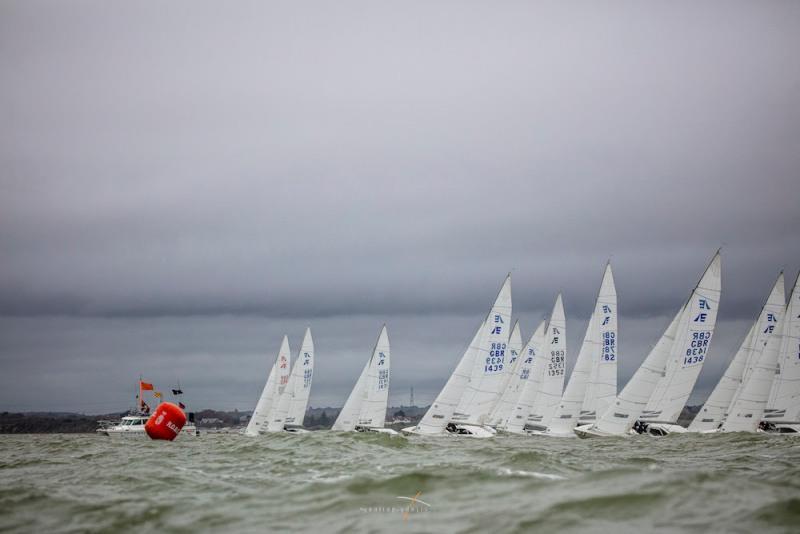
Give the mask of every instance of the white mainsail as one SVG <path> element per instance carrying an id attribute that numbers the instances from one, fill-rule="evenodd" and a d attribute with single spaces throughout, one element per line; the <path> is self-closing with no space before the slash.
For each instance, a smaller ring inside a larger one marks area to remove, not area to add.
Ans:
<path id="1" fill-rule="evenodd" d="M 288 366 L 290 354 L 287 336 L 284 336 L 276 359 L 270 370 L 267 381 L 263 389 L 255 409 L 251 417 L 245 430 L 245 434 L 253 436 L 267 430 L 267 425 L 272 411 L 278 397 L 278 387 L 283 375 L 281 365 Z"/>
<path id="2" fill-rule="evenodd" d="M 679 417 L 693 389 L 707 356 L 715 327 L 721 291 L 721 282 L 720 257 L 718 252 L 695 291 L 685 311 L 677 332 L 677 336 L 666 365 L 664 376 L 657 385 L 639 419 L 648 422 L 676 424 Z"/>
<path id="3" fill-rule="evenodd" d="M 291 399 L 285 423 L 288 425 L 295 425 L 302 426 L 307 408 L 313 379 L 315 360 L 315 350 L 310 328 L 307 328 L 303 340 L 298 358 L 294 365 L 291 381 Z"/>
<path id="4" fill-rule="evenodd" d="M 689 299 L 675 316 L 664 333 L 610 407 L 598 419 L 596 423 L 588 427 L 590 432 L 603 435 L 623 435 L 629 432 L 646 407 L 658 383 L 665 377 L 669 360 L 675 355 L 683 355 L 687 364 L 692 365 L 704 359 L 708 345 L 706 337 L 707 329 L 697 330 L 699 325 L 706 325 L 710 322 L 715 322 L 721 284 L 721 258 L 718 250 Z"/>
<path id="5" fill-rule="evenodd" d="M 746 363 L 755 351 L 755 347 L 763 347 L 763 340 L 774 328 L 770 328 L 775 313 L 780 311 L 784 305 L 785 291 L 783 273 L 781 273 L 774 284 L 770 293 L 759 314 L 720 380 L 688 428 L 691 432 L 704 432 L 718 429 L 725 417 L 737 391 L 742 385 Z"/>
<path id="6" fill-rule="evenodd" d="M 484 339 L 490 339 L 487 333 L 496 328 L 495 317 L 510 318 L 511 309 L 510 278 L 510 273 L 503 284 L 489 313 L 478 328 L 473 338 L 447 382 L 426 413 L 417 425 L 412 431 L 421 434 L 439 434 L 444 432 L 446 425 L 451 421 L 465 391 L 466 387 L 472 376 L 478 355 L 481 354 L 481 363 L 485 361 L 483 355 L 486 351 L 481 349 Z M 501 333 L 506 331 L 501 324 Z"/>
<path id="7" fill-rule="evenodd" d="M 383 428 L 388 401 L 389 376 L 390 368 L 390 349 L 386 325 L 383 325 L 374 349 L 349 397 L 332 427 L 336 431 L 354 431 L 356 427 Z"/>
<path id="8" fill-rule="evenodd" d="M 776 373 L 779 355 L 783 338 L 782 333 L 786 323 L 784 319 L 785 305 L 783 309 L 771 316 L 771 323 L 768 327 L 771 333 L 758 355 L 754 357 L 755 363 L 752 367 L 749 374 L 734 398 L 720 430 L 724 432 L 755 432 L 763 417 Z"/>
<path id="9" fill-rule="evenodd" d="M 481 425 L 487 424 L 490 414 L 499 396 L 507 374 L 508 341 L 512 307 L 511 294 L 511 280 L 509 273 L 499 293 L 491 313 L 487 319 L 475 357 L 471 373 L 461 398 L 452 417 L 453 422 Z"/>
<path id="10" fill-rule="evenodd" d="M 519 326 L 519 321 L 517 321 L 514 326 L 509 337 L 508 344 L 508 349 L 510 356 L 507 367 L 508 367 L 505 379 L 505 383 L 501 388 L 501 392 L 489 418 L 489 426 L 495 426 L 499 425 L 506 420 L 517 399 L 520 389 L 519 384 L 519 375 L 520 371 L 524 365 L 524 358 L 521 357 L 522 351 L 522 339 Z"/>
<path id="11" fill-rule="evenodd" d="M 372 355 L 367 373 L 366 387 L 357 425 L 370 428 L 383 428 L 385 424 L 390 380 L 390 346 L 386 326 L 384 325 L 381 330 Z"/>
<path id="12" fill-rule="evenodd" d="M 590 382 L 602 389 L 606 384 L 598 381 L 606 380 L 614 386 L 613 394 L 616 395 L 616 357 L 617 353 L 616 310 L 616 293 L 609 263 L 605 269 L 603 278 L 594 309 L 590 317 L 581 349 L 561 400 L 547 430 L 552 434 L 562 434 L 573 436 L 572 430 L 578 423 L 589 389 Z M 599 376 L 601 364 L 608 367 L 613 366 L 613 377 L 603 369 L 603 376 Z M 595 398 L 588 404 L 593 407 L 596 402 Z M 591 393 L 594 397 L 596 393 L 593 388 Z M 605 357 L 605 363 L 600 362 Z"/>
<path id="13" fill-rule="evenodd" d="M 278 377 L 274 394 L 274 399 L 269 414 L 266 429 L 261 429 L 270 432 L 283 431 L 290 400 L 287 394 L 288 385 L 291 372 L 291 354 L 290 354 L 287 340 L 287 349 L 286 353 L 279 353 L 278 359 L 276 363 L 277 367 Z"/>
<path id="14" fill-rule="evenodd" d="M 598 326 L 600 345 L 600 351 L 595 356 L 591 374 L 581 411 L 579 424 L 591 423 L 595 421 L 598 414 L 604 413 L 613 403 L 617 394 L 618 336 L 617 295 L 610 262 L 605 271 L 596 309 L 599 322 Z"/>
<path id="15" fill-rule="evenodd" d="M 800 275 L 798 275 L 790 295 L 784 320 L 783 338 L 778 363 L 778 371 L 771 390 L 764 416 L 764 420 L 768 422 L 784 422 L 796 424 L 800 423 Z"/>
<path id="16" fill-rule="evenodd" d="M 543 319 L 522 351 L 525 356 L 516 384 L 518 390 L 516 403 L 510 411 L 505 421 L 500 423 L 498 427 L 507 431 L 517 433 L 522 433 L 533 408 L 533 403 L 538 393 L 538 388 L 547 363 L 541 350 L 544 345 L 547 328 L 547 322 Z"/>
<path id="17" fill-rule="evenodd" d="M 546 346 L 544 356 L 546 364 L 543 370 L 536 398 L 533 404 L 532 412 L 528 419 L 528 423 L 536 428 L 544 430 L 549 425 L 562 397 L 563 391 L 565 371 L 566 337 L 566 322 L 561 293 L 559 294 L 554 305 L 547 331 Z"/>

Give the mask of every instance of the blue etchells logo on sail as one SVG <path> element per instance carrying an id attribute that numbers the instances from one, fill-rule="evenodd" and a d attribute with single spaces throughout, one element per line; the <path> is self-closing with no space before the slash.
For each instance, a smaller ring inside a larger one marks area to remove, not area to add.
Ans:
<path id="1" fill-rule="evenodd" d="M 386 357 L 384 352 L 379 352 L 378 355 L 379 359 L 377 364 L 378 368 L 378 377 L 377 390 L 383 390 L 388 388 L 389 382 L 389 369 L 385 367 L 385 363 Z"/>
<path id="2" fill-rule="evenodd" d="M 714 327 L 715 319 L 715 310 L 709 300 L 702 297 L 698 297 L 697 301 L 693 304 L 690 319 L 690 334 L 684 354 L 682 367 L 685 367 L 702 364 L 707 354 Z"/>
<path id="3" fill-rule="evenodd" d="M 505 341 L 493 341 L 490 345 L 490 349 L 489 354 L 486 358 L 484 370 L 485 374 L 493 374 L 502 372 L 504 368 L 505 354 L 507 346 Z M 495 314 L 493 318 L 492 328 L 489 334 L 496 335 L 502 335 L 504 328 L 504 320 L 500 314 Z"/>

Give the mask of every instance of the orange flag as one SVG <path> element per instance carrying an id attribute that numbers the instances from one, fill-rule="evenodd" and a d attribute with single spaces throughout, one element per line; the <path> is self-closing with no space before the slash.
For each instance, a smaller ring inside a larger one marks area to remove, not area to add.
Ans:
<path id="1" fill-rule="evenodd" d="M 158 398 L 162 398 L 162 393 L 160 392 L 155 392 L 153 393 L 154 397 Z"/>
<path id="2" fill-rule="evenodd" d="M 152 384 L 141 381 L 140 382 L 140 389 L 143 390 L 153 390 L 154 388 Z"/>

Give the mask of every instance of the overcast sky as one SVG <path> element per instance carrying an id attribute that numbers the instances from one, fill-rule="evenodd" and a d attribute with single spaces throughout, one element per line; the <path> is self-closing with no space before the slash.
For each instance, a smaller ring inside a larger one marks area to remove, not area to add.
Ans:
<path id="1" fill-rule="evenodd" d="M 296 352 L 306 324 L 313 328 L 318 360 L 310 404 L 340 406 L 386 321 L 392 346 L 392 404 L 406 403 L 413 384 L 418 404 L 430 403 L 455 365 L 508 271 L 513 272 L 514 311 L 527 338 L 562 290 L 568 318 L 568 369 L 572 366 L 607 259 L 611 258 L 620 299 L 620 386 L 628 379 L 693 287 L 714 251 L 723 246 L 723 290 L 718 333 L 691 401 L 707 396 L 783 268 L 790 286 L 800 262 L 800 2 L 575 3 L 361 2 L 186 2 L 142 3 L 6 1 L 0 8 L 0 409 L 106 412 L 129 406 L 139 373 L 165 389 L 179 377 L 194 407 L 253 409 L 284 332 Z"/>

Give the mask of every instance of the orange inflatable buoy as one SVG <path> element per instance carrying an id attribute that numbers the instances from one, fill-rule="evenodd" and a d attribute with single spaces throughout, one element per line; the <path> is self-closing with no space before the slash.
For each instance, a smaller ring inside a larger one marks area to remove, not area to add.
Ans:
<path id="1" fill-rule="evenodd" d="M 171 441 L 175 439 L 185 424 L 187 419 L 182 409 L 173 403 L 165 402 L 158 405 L 155 411 L 148 420 L 145 425 L 145 431 L 151 439 L 158 440 L 167 440 Z"/>

